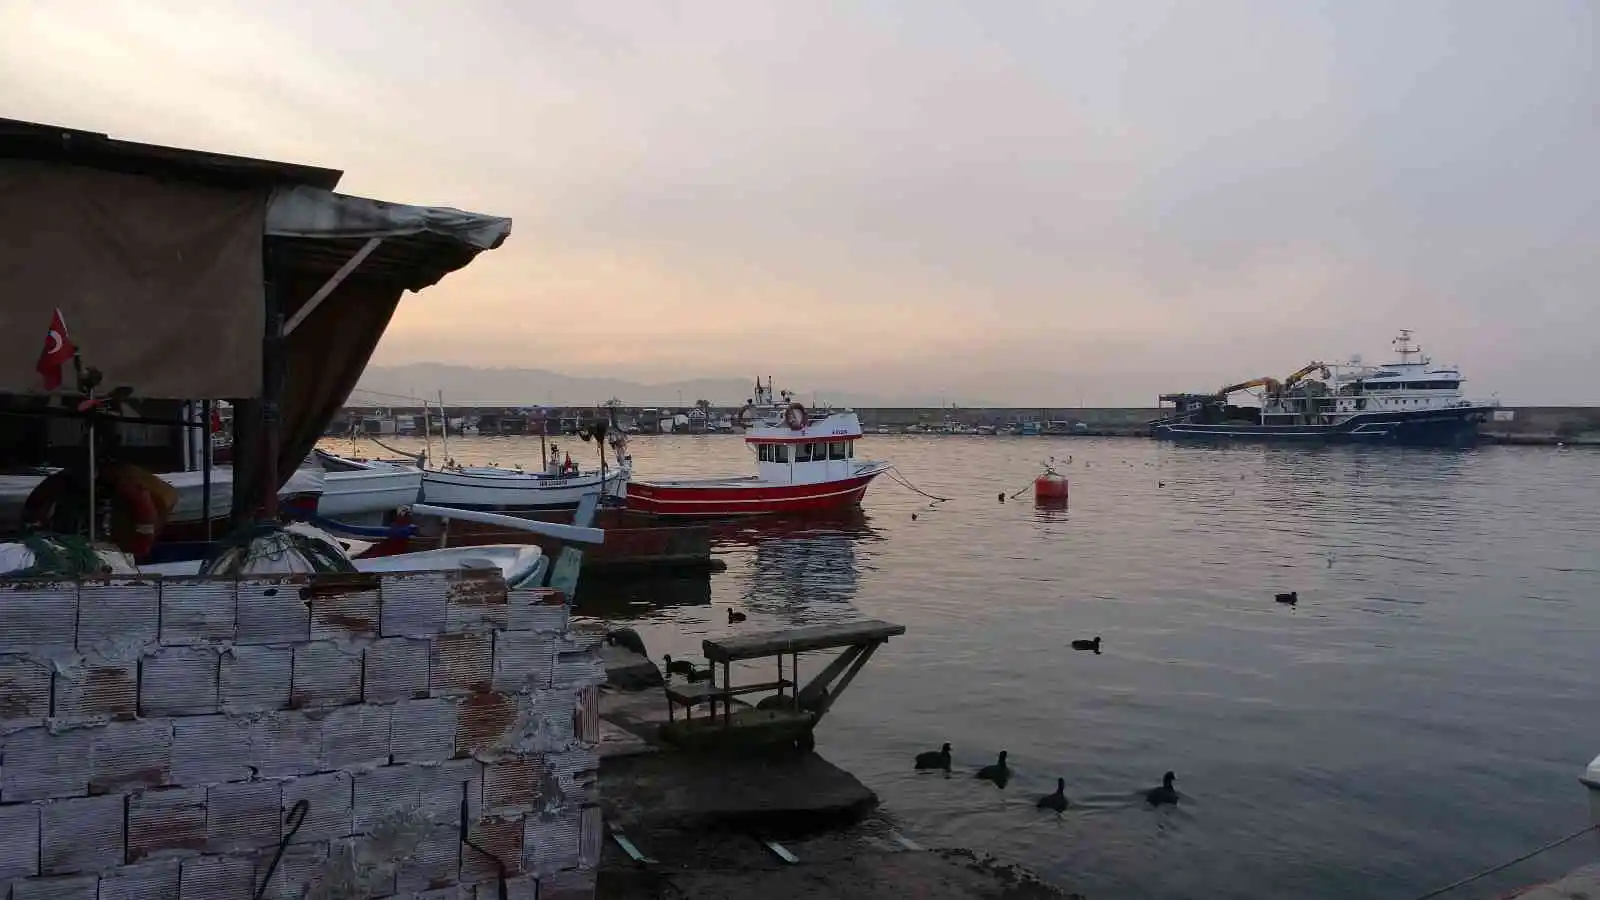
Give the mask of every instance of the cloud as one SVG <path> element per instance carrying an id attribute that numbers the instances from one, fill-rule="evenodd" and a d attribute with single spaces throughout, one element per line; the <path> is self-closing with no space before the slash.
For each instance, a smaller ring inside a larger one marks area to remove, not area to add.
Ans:
<path id="1" fill-rule="evenodd" d="M 401 307 L 378 360 L 527 365 L 647 381 L 779 369 L 797 382 L 902 392 L 930 384 L 1030 404 L 1085 387 L 1107 403 L 1145 403 L 1155 392 L 1292 369 L 1311 357 L 1382 352 L 1393 328 L 1406 327 L 1466 367 L 1474 387 L 1531 403 L 1585 402 L 1600 276 L 1592 249 L 1600 235 L 1600 95 L 1594 7 L 1583 0 L 1511 5 L 1485 0 L 1283 5 L 1273 2 L 764 3 L 349 2 L 333 4 L 21 2 L 0 9 L 0 114 L 113 132 L 118 136 L 346 168 L 345 190 L 403 201 L 446 204 L 515 217 L 510 243 Z"/>

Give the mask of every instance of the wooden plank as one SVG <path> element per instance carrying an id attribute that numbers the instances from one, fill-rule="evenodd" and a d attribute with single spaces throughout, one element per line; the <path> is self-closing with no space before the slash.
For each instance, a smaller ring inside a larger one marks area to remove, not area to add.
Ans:
<path id="1" fill-rule="evenodd" d="M 862 620 L 854 622 L 812 626 L 769 632 L 742 635 L 732 638 L 703 641 L 703 654 L 709 661 L 721 663 L 770 656 L 782 653 L 803 652 L 836 648 L 881 641 L 905 633 L 905 626 L 877 620 Z"/>

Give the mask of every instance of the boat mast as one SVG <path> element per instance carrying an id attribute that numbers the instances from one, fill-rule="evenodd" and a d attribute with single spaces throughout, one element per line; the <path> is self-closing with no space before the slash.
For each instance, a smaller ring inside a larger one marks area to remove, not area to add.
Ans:
<path id="1" fill-rule="evenodd" d="M 448 434 L 449 426 L 447 413 L 445 411 L 442 394 L 442 389 L 438 389 L 438 404 L 440 411 L 442 431 L 441 437 L 443 461 L 444 465 L 449 463 L 448 439 Z M 442 465 L 435 467 L 442 468 Z"/>

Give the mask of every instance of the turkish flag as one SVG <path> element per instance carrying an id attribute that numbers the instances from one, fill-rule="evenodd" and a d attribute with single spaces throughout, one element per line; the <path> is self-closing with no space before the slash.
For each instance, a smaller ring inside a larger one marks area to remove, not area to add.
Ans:
<path id="1" fill-rule="evenodd" d="M 73 357 L 77 349 L 70 339 L 61 311 L 57 308 L 54 312 L 39 359 L 36 364 L 36 369 L 43 378 L 45 390 L 56 391 L 62 384 L 62 369 Z"/>

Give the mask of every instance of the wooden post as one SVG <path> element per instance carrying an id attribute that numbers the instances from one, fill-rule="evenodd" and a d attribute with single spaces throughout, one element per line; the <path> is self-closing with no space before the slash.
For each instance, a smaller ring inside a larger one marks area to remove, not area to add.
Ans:
<path id="1" fill-rule="evenodd" d="M 258 462 L 257 474 L 260 480 L 260 512 L 263 519 L 275 522 L 278 518 L 278 499 L 279 477 L 278 457 L 281 444 L 282 415 L 280 406 L 284 374 L 284 319 L 280 293 L 275 282 L 275 257 L 268 239 L 263 239 L 263 256 L 265 327 L 263 345 L 263 379 L 260 411 L 262 427 L 261 441 L 262 457 Z"/>

